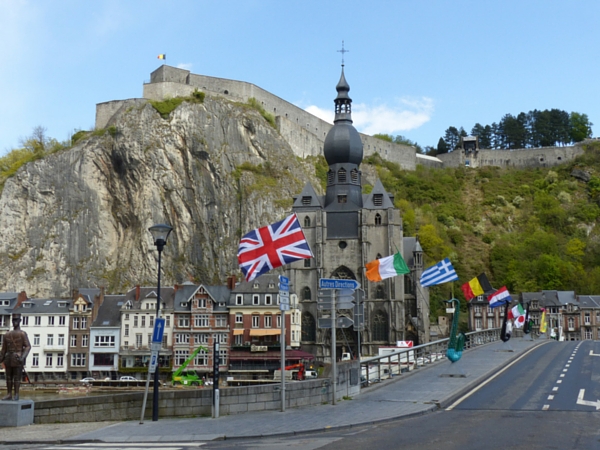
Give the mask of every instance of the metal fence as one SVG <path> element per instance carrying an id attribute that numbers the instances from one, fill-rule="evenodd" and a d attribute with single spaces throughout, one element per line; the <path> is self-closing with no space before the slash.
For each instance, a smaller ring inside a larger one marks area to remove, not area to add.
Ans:
<path id="1" fill-rule="evenodd" d="M 364 358 L 360 359 L 361 373 L 361 385 L 365 387 L 389 378 L 421 368 L 446 358 L 446 352 L 448 345 L 449 337 L 429 343 L 409 348 L 390 349 L 388 354 Z M 484 330 L 466 333 L 464 351 L 499 340 L 501 328 Z"/>

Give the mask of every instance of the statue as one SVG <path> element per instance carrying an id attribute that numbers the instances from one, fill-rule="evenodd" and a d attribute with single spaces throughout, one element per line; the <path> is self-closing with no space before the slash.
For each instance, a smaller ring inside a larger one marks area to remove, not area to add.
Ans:
<path id="1" fill-rule="evenodd" d="M 451 303 L 454 307 L 454 313 L 450 333 L 448 348 L 446 352 L 446 356 L 452 363 L 456 362 L 461 358 L 464 347 L 466 337 L 462 332 L 457 335 L 460 309 L 460 301 L 454 297 L 453 299 L 445 301 L 447 303 Z"/>
<path id="2" fill-rule="evenodd" d="M 4 366 L 6 373 L 7 395 L 1 400 L 19 400 L 19 392 L 23 370 L 27 356 L 31 348 L 30 342 L 26 333 L 20 329 L 21 318 L 21 314 L 13 313 L 12 318 L 13 329 L 4 335 L 2 345 L 0 352 L 0 363 Z"/>

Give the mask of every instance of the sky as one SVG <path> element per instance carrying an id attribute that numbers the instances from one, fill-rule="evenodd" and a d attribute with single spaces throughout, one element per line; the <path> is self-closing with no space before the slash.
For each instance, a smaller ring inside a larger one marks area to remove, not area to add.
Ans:
<path id="1" fill-rule="evenodd" d="M 594 135 L 600 135 L 600 0 L 507 0 L 345 0 L 161 0 L 60 0 L 0 0 L 0 40 L 3 49 L 0 67 L 0 157 L 19 146 L 41 125 L 49 137 L 66 142 L 75 131 L 94 129 L 96 103 L 142 97 L 143 85 L 161 64 L 188 69 L 193 73 L 250 82 L 331 122 L 343 55 L 345 76 L 349 84 L 354 125 L 361 133 L 401 135 L 422 146 L 435 146 L 450 125 L 470 132 L 474 124 L 490 125 L 501 120 L 504 115 L 555 108 L 589 115 Z M 158 60 L 157 55 L 166 53 L 166 60 Z"/>

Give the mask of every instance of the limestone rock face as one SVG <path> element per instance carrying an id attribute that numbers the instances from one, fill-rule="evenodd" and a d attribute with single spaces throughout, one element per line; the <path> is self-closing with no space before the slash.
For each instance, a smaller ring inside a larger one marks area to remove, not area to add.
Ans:
<path id="1" fill-rule="evenodd" d="M 222 284 L 228 274 L 238 273 L 237 248 L 240 236 L 253 229 L 281 219 L 291 211 L 292 197 L 300 192 L 308 180 L 319 190 L 313 165 L 295 157 L 286 141 L 255 110 L 223 100 L 207 97 L 203 103 L 183 103 L 165 119 L 148 103 L 133 102 L 129 108 L 124 108 L 110 121 L 106 134 L 94 133 L 73 147 L 24 166 L 6 183 L 0 199 L 0 225 L 3 235 L 0 245 L 0 291 L 26 291 L 30 297 L 68 297 L 73 288 L 105 286 L 107 293 L 120 293 L 137 284 L 149 286 L 156 284 L 158 255 L 148 228 L 156 223 L 169 223 L 174 229 L 162 254 L 162 285 L 192 280 L 207 284 Z"/>

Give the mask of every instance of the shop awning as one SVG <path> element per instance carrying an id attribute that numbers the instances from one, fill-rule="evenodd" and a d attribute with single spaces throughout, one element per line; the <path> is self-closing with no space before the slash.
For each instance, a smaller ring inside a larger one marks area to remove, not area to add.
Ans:
<path id="1" fill-rule="evenodd" d="M 243 335 L 244 333 L 244 329 L 234 329 L 233 332 L 234 335 Z"/>
<path id="2" fill-rule="evenodd" d="M 251 329 L 250 332 L 250 336 L 263 336 L 280 335 L 282 330 L 278 329 Z"/>

